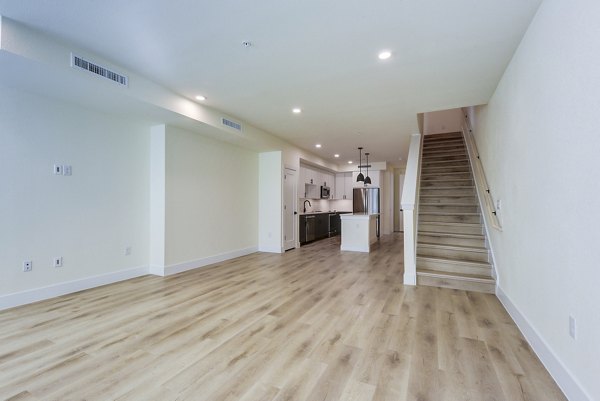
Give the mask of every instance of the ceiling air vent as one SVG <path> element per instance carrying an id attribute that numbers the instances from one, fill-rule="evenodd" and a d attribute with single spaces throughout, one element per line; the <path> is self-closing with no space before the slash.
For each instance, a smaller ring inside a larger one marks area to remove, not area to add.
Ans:
<path id="1" fill-rule="evenodd" d="M 71 54 L 71 67 L 82 69 L 110 80 L 124 86 L 128 86 L 128 77 L 117 73 L 99 65 L 75 55 Z"/>
<path id="2" fill-rule="evenodd" d="M 229 127 L 234 129 L 238 131 L 242 131 L 242 125 L 239 123 L 237 123 L 226 118 L 222 118 L 222 124 Z"/>

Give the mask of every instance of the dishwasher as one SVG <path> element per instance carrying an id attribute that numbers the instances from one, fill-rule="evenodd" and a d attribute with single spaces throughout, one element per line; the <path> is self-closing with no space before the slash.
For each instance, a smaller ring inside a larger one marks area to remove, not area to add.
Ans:
<path id="1" fill-rule="evenodd" d="M 309 242 L 315 240 L 316 222 L 315 216 L 313 215 L 308 215 L 306 216 L 305 217 L 305 226 L 306 242 Z"/>

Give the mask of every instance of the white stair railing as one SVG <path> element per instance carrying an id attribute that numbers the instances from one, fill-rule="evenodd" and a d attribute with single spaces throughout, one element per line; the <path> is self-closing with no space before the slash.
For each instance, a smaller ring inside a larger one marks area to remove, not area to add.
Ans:
<path id="1" fill-rule="evenodd" d="M 411 137 L 408 157 L 405 174 L 401 203 L 403 211 L 404 231 L 404 285 L 416 285 L 416 254 L 417 240 L 418 218 L 418 207 L 422 149 L 423 136 L 420 134 L 412 134 Z"/>

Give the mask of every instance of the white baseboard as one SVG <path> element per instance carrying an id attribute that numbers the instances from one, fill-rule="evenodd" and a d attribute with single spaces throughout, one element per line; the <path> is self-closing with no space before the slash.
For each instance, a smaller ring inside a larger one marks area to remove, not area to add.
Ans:
<path id="1" fill-rule="evenodd" d="M 262 252 L 273 253 L 284 253 L 284 251 L 282 247 L 272 246 L 262 246 L 258 248 L 258 251 Z"/>
<path id="2" fill-rule="evenodd" d="M 0 296 L 0 310 L 6 309 L 48 299 L 59 296 L 84 290 L 133 278 L 148 274 L 148 266 L 142 266 L 99 275 L 66 282 L 59 283 L 44 287 L 33 289 L 11 294 Z"/>
<path id="3" fill-rule="evenodd" d="M 571 373 L 556 354 L 552 350 L 540 334 L 530 323 L 527 319 L 512 302 L 504 292 L 500 286 L 496 286 L 496 295 L 504 306 L 540 360 L 566 396 L 571 401 L 592 401 L 591 397 L 583 388 L 577 379 Z"/>
<path id="4" fill-rule="evenodd" d="M 217 263 L 231 259 L 251 254 L 257 252 L 257 247 L 249 247 L 204 258 L 196 260 L 184 262 L 166 266 L 161 270 L 159 266 L 150 266 L 150 273 L 162 276 L 166 276 L 171 275 Z"/>

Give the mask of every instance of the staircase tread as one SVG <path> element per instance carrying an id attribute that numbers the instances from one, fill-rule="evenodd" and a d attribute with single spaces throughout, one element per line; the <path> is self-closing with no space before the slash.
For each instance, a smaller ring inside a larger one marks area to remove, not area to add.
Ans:
<path id="1" fill-rule="evenodd" d="M 421 256 L 417 255 L 417 263 L 419 260 L 423 261 L 440 262 L 454 264 L 462 264 L 467 265 L 471 267 L 485 267 L 491 269 L 491 265 L 489 262 L 485 262 L 469 261 L 453 259 L 443 257 L 435 256 Z"/>
<path id="2" fill-rule="evenodd" d="M 459 168 L 462 170 L 467 170 L 465 171 L 448 171 L 448 166 L 443 167 L 439 167 L 423 166 L 421 175 L 431 175 L 438 174 L 444 172 L 448 174 L 462 174 L 469 173 L 471 172 L 470 167 L 469 165 L 466 165 L 462 166 L 455 166 L 452 168 Z"/>
<path id="3" fill-rule="evenodd" d="M 476 187 L 474 186 L 441 186 L 437 187 L 433 187 L 421 188 L 421 190 L 430 189 L 440 190 L 455 189 L 472 189 Z"/>
<path id="4" fill-rule="evenodd" d="M 442 181 L 440 182 L 455 181 L 473 181 L 473 179 L 471 178 L 439 178 L 435 180 L 425 180 L 425 181 L 429 182 Z"/>
<path id="5" fill-rule="evenodd" d="M 453 279 L 460 280 L 478 282 L 488 283 L 492 284 L 496 282 L 493 277 L 484 275 L 461 273 L 457 273 L 437 271 L 436 270 L 422 269 L 417 268 L 417 275 L 433 277 Z"/>
<path id="6" fill-rule="evenodd" d="M 467 234 L 447 232 L 422 231 L 418 231 L 418 235 L 430 236 L 449 237 L 453 238 L 470 239 L 478 239 L 485 240 L 485 236 L 481 234 Z"/>
<path id="7" fill-rule="evenodd" d="M 426 202 L 422 202 L 421 201 L 420 206 L 465 206 L 472 207 L 474 203 L 434 203 Z"/>
<path id="8" fill-rule="evenodd" d="M 441 216 L 445 215 L 458 216 L 480 216 L 480 212 L 450 212 L 444 211 L 440 212 L 434 211 L 421 211 L 420 210 L 419 215 L 432 215 Z"/>
<path id="9" fill-rule="evenodd" d="M 445 226 L 458 226 L 465 227 L 463 226 L 478 227 L 482 227 L 482 223 L 474 223 L 454 222 L 427 222 L 427 224 L 433 224 Z"/>
<path id="10" fill-rule="evenodd" d="M 428 162 L 426 163 L 450 163 L 463 162 L 467 162 L 470 160 L 466 158 L 465 159 L 447 160 L 436 160 Z"/>
<path id="11" fill-rule="evenodd" d="M 455 145 L 453 144 L 460 145 L 464 145 L 464 139 L 460 138 L 448 138 L 444 140 L 432 141 L 425 141 L 423 142 L 423 146 L 432 146 L 436 145 L 441 146 L 450 144 Z"/>
<path id="12" fill-rule="evenodd" d="M 484 253 L 488 252 L 487 248 L 483 247 L 468 246 L 462 245 L 457 245 L 439 244 L 426 242 L 422 242 L 418 241 L 417 244 L 417 250 L 421 246 L 428 248 L 436 248 L 461 251 L 466 251 Z"/>

